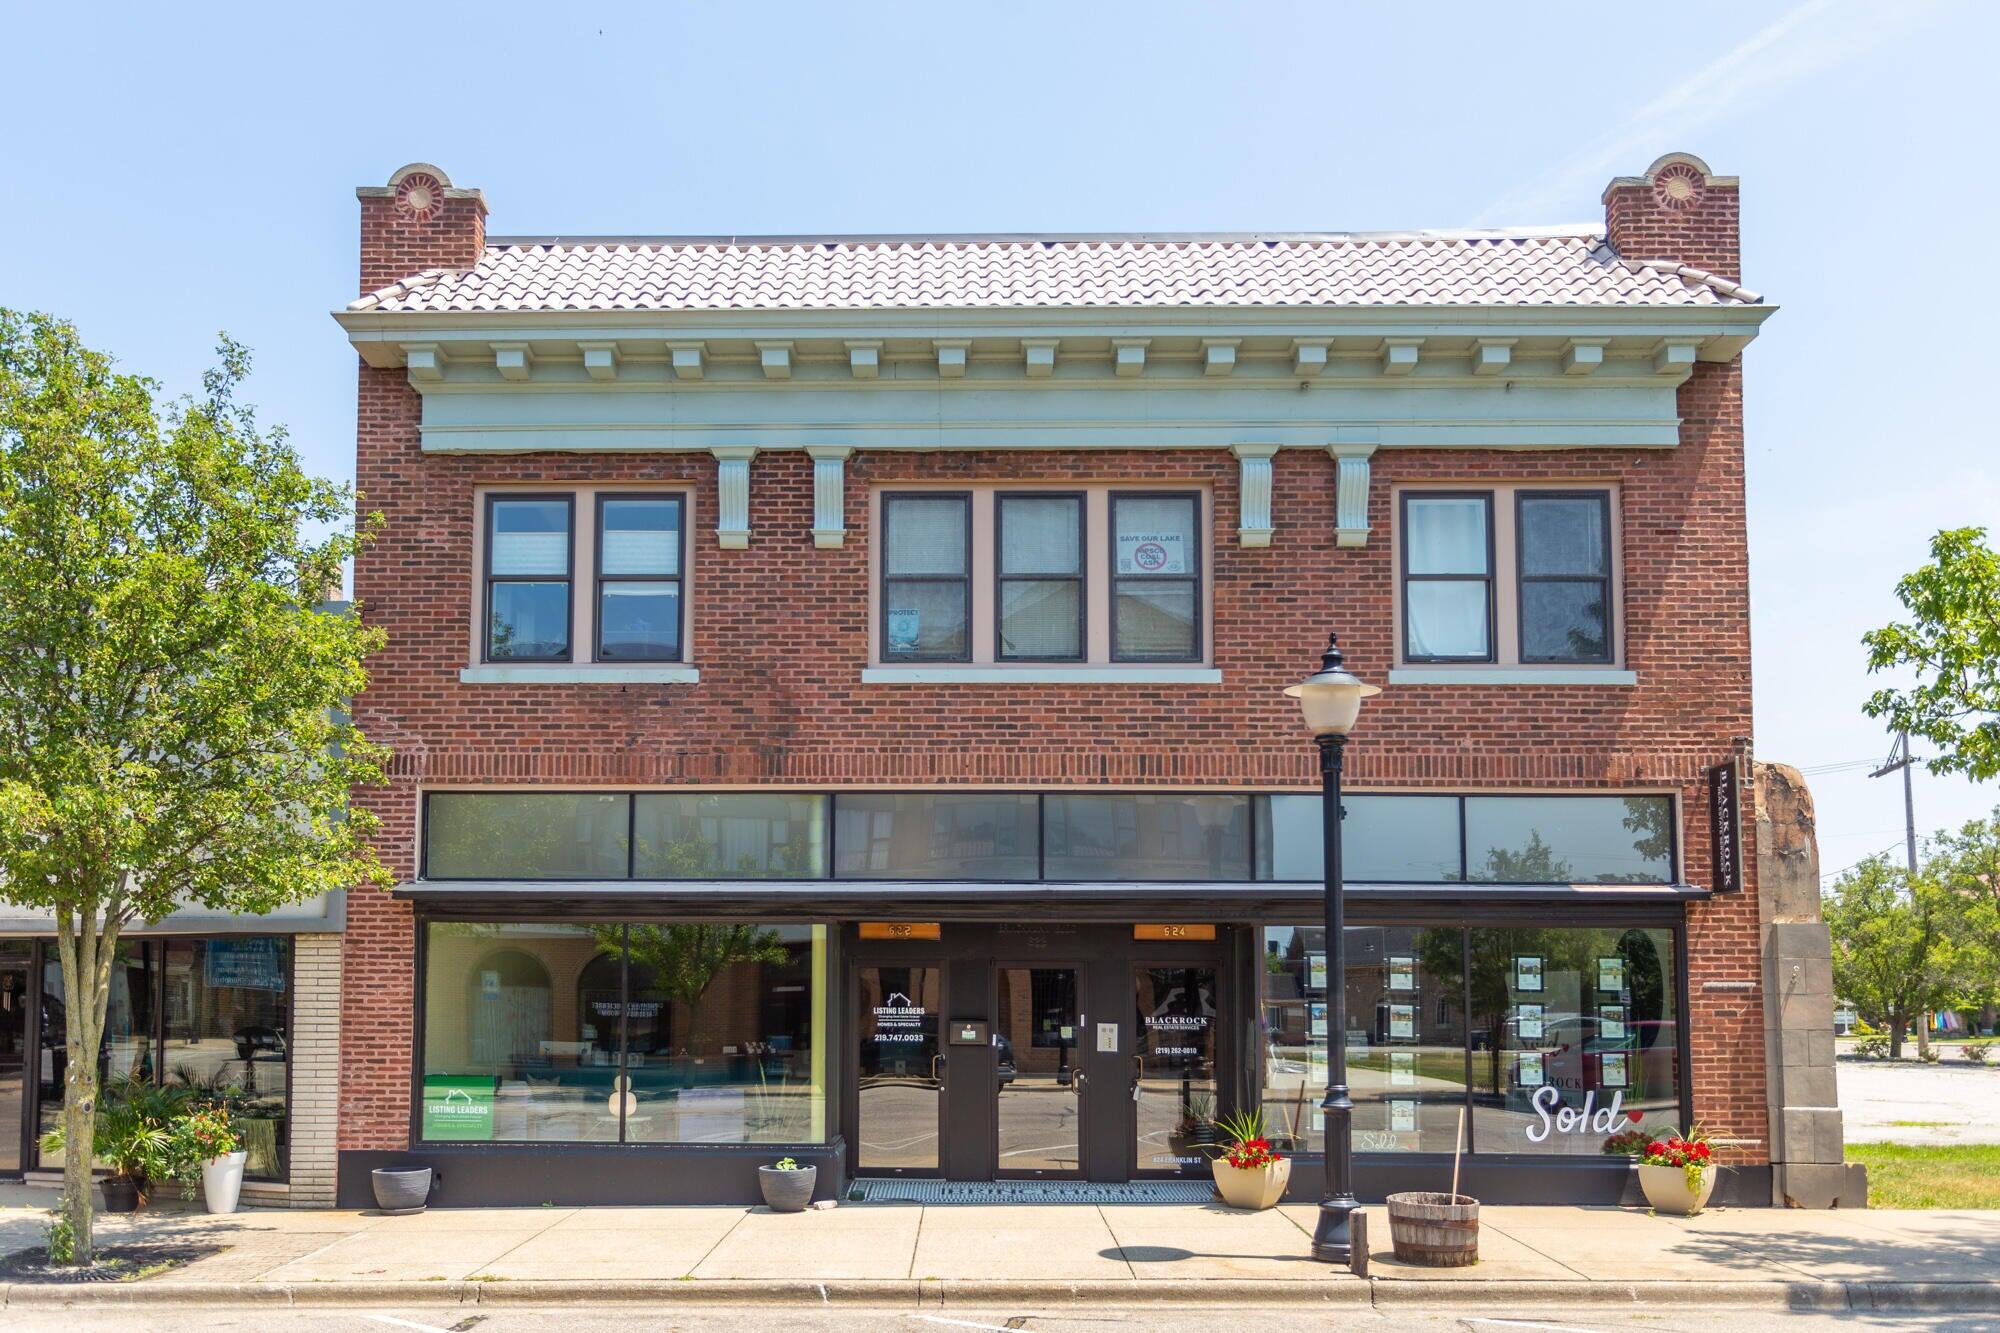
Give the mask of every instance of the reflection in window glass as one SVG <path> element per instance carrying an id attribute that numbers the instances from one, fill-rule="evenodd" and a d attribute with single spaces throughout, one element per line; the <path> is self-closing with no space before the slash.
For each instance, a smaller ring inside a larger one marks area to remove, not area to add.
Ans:
<path id="1" fill-rule="evenodd" d="M 609 953 L 615 974 L 619 927 L 571 924 L 432 923 L 429 928 L 425 973 L 421 1138 L 431 1141 L 615 1142 L 619 1138 L 618 1039 L 615 991 L 610 1015 L 604 1014 L 605 970 L 599 958 Z"/>
<path id="2" fill-rule="evenodd" d="M 835 802 L 836 877 L 844 878 L 1033 880 L 1037 877 L 1039 838 L 1034 794 L 904 794 L 842 793 Z"/>
<path id="3" fill-rule="evenodd" d="M 435 792 L 426 799 L 426 877 L 441 879 L 490 878 L 518 879 L 611 879 L 627 877 L 628 794 L 559 793 Z"/>
<path id="4" fill-rule="evenodd" d="M 247 1175 L 253 1178 L 284 1179 L 288 1152 L 287 1113 L 289 1028 L 287 995 L 292 940 L 281 935 L 165 941 L 164 1074 L 169 1083 L 192 1087 L 225 1103 L 244 1138 Z"/>
<path id="5" fill-rule="evenodd" d="M 1461 1002 L 1463 931 L 1457 927 L 1349 927 L 1346 933 L 1347 1059 L 1356 1152 L 1450 1152 L 1465 1094 L 1465 1029 Z M 1262 987 L 1263 1103 L 1267 1130 L 1278 1147 L 1317 1152 L 1324 1148 L 1324 1124 L 1319 1104 L 1328 1083 L 1328 970 L 1322 926 L 1266 927 Z"/>
<path id="6" fill-rule="evenodd" d="M 1614 1137 L 1642 1129 L 1656 1133 L 1679 1126 L 1680 1105 L 1675 963 L 1672 932 L 1663 928 L 1475 928 L 1470 931 L 1474 1148 L 1477 1152 L 1596 1156 L 1620 1148 Z M 1565 1111 L 1591 1113 L 1563 1127 L 1558 1118 Z"/>
<path id="7" fill-rule="evenodd" d="M 1518 500 L 1522 660 L 1536 662 L 1609 662 L 1610 543 L 1608 494 L 1601 492 L 1578 494 L 1522 492 Z"/>
<path id="8" fill-rule="evenodd" d="M 667 924 L 631 923 L 628 928 L 631 986 L 627 1142 L 730 1143 L 810 1143 L 824 1139 L 825 1080 L 816 1038 L 823 1029 L 820 1010 L 824 993 L 824 928 L 808 926 L 731 923 Z"/>
<path id="9" fill-rule="evenodd" d="M 154 973 L 158 944 L 122 939 L 116 943 L 110 974 L 103 1037 L 98 1060 L 99 1085 L 108 1092 L 127 1080 L 154 1081 L 157 1076 L 154 1036 Z M 67 1072 L 66 1025 L 69 1011 L 56 945 L 45 947 L 43 973 L 43 1037 L 37 1138 L 62 1124 Z M 47 1170 L 62 1166 L 63 1153 L 40 1151 L 39 1164 Z"/>
<path id="10" fill-rule="evenodd" d="M 489 501 L 487 543 L 487 608 L 486 657 L 495 660 L 567 660 L 570 650 L 571 503 L 566 499 L 495 499 Z"/>
<path id="11" fill-rule="evenodd" d="M 1050 795 L 1045 798 L 1045 878 L 1050 880 L 1235 881 L 1249 877 L 1249 798 L 1235 795 Z"/>
<path id="12" fill-rule="evenodd" d="M 634 875 L 643 879 L 795 879 L 825 876 L 826 796 L 748 793 L 678 794 L 643 793 L 636 796 Z"/>
<path id="13" fill-rule="evenodd" d="M 1450 796 L 1344 795 L 1342 867 L 1348 882 L 1426 883 L 1459 881 L 1458 798 Z M 1258 839 L 1258 879 L 1315 882 L 1324 880 L 1322 796 L 1278 794 L 1260 801 Z"/>
<path id="14" fill-rule="evenodd" d="M 1667 796 L 1478 796 L 1465 798 L 1466 842 L 1471 880 L 1498 883 L 1667 883 L 1673 879 L 1673 806 Z"/>

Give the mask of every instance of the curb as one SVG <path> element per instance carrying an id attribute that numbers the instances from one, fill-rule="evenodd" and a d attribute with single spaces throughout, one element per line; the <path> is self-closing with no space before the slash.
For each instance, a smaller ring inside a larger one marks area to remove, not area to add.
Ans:
<path id="1" fill-rule="evenodd" d="M 0 1285 L 0 1309 L 143 1308 L 155 1307 L 434 1308 L 472 1306 L 585 1308 L 642 1304 L 673 1307 L 1018 1308 L 1090 1307 L 1273 1308 L 1507 1309 L 1519 1312 L 1554 1312 L 1581 1306 L 1645 1309 L 1696 1305 L 1712 1309 L 1818 1312 L 2000 1312 L 2000 1282 L 1855 1282 L 1688 1281 L 1620 1282 L 1342 1277 L 1310 1280 L 1174 1279 L 1048 1281 L 923 1279 L 799 1281 L 730 1280 L 369 1282 L 335 1281 L 289 1285 L 253 1283 L 134 1283 L 72 1286 L 29 1284 Z"/>

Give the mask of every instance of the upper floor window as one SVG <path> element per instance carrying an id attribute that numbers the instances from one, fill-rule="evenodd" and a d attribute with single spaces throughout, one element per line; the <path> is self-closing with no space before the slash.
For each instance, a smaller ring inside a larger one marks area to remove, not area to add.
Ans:
<path id="1" fill-rule="evenodd" d="M 1199 534 L 1200 503 L 1197 494 L 1141 493 L 1112 494 L 1113 578 L 1112 659 L 1117 662 L 1190 661 L 1199 658 L 1201 592 Z"/>
<path id="2" fill-rule="evenodd" d="M 681 579 L 684 535 L 683 502 L 680 496 L 600 496 L 598 502 L 596 652 L 598 661 L 678 661 L 681 656 L 682 604 Z"/>
<path id="3" fill-rule="evenodd" d="M 972 488 L 886 491 L 877 494 L 875 662 L 884 664 L 961 663 L 980 667 L 1200 665 L 1208 658 L 1207 569 L 1202 537 L 1207 497 L 1198 491 L 1124 490 L 1092 483 L 1067 489 Z"/>
<path id="4" fill-rule="evenodd" d="M 485 626 L 484 655 L 490 661 L 570 661 L 571 654 L 573 535 L 574 498 L 567 496 L 489 497 L 487 505 Z"/>
<path id="5" fill-rule="evenodd" d="M 882 654 L 885 659 L 963 661 L 970 658 L 971 497 L 964 493 L 889 494 L 883 498 L 883 599 Z"/>
<path id="6" fill-rule="evenodd" d="M 1619 657 L 1614 622 L 1617 582 L 1612 493 L 1607 489 L 1543 489 L 1509 486 L 1480 491 L 1406 490 L 1399 497 L 1401 661 L 1416 664 L 1613 664 Z"/>

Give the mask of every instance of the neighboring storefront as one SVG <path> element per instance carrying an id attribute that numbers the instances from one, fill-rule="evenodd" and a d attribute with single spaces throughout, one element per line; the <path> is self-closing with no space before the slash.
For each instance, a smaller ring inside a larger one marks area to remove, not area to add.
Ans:
<path id="1" fill-rule="evenodd" d="M 341 898 L 337 895 L 286 908 L 268 918 L 231 919 L 190 912 L 121 936 L 114 954 L 98 1073 L 107 1097 L 129 1082 L 191 1088 L 227 1104 L 245 1136 L 247 1198 L 264 1203 L 331 1202 L 332 1106 L 327 1095 L 337 1061 L 337 1007 Z M 31 917 L 0 922 L 0 1177 L 40 1178 L 62 1170 L 62 1154 L 42 1149 L 41 1137 L 61 1124 L 66 1093 L 68 1004 L 55 939 Z"/>
<path id="2" fill-rule="evenodd" d="M 823 1197 L 857 1179 L 1198 1178 L 1220 1113 L 1259 1107 L 1310 1196 L 1329 1041 L 1347 1051 L 1362 1195 L 1447 1185 L 1454 1147 L 1483 1200 L 1615 1200 L 1632 1185 L 1620 1135 L 1700 1121 L 1713 1133 L 1733 1197 L 1768 1201 L 1773 1133 L 1754 803 L 1736 793 L 1753 768 L 1741 355 L 1772 309 L 1738 282 L 1736 183 L 1677 153 L 1606 189 L 1604 228 L 1272 237 L 488 238 L 484 196 L 419 163 L 361 192 L 361 297 L 335 314 L 358 354 L 357 487 L 383 524 L 354 567 L 356 604 L 386 634 L 354 718 L 393 753 L 386 786 L 356 791 L 396 889 L 352 896 L 343 944 L 338 1197 L 367 1204 L 373 1167 L 439 1167 L 438 1205 L 749 1201 L 775 1158 L 818 1164 Z M 1313 670 L 1330 630 L 1375 685 L 1347 758 L 1348 1031 L 1330 1033 L 1316 753 L 1283 689 Z"/>

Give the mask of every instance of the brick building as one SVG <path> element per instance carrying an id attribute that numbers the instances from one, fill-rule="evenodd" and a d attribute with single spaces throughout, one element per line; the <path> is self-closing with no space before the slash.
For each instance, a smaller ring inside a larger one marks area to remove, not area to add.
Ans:
<path id="1" fill-rule="evenodd" d="M 358 487 L 384 526 L 355 569 L 356 602 L 389 635 L 355 717 L 395 754 L 390 787 L 362 792 L 401 887 L 347 903 L 338 1116 L 340 1198 L 365 1202 L 371 1166 L 438 1165 L 441 1203 L 652 1202 L 754 1198 L 754 1168 L 785 1154 L 819 1166 L 822 1196 L 850 1182 L 1199 1177 L 1217 1112 L 1260 1105 L 1280 1143 L 1315 1152 L 1328 1039 L 1317 757 L 1283 688 L 1313 671 L 1329 629 L 1374 684 L 1347 757 L 1348 1049 L 1362 1195 L 1437 1179 L 1465 1120 L 1468 1179 L 1484 1200 L 1619 1199 L 1631 1186 L 1608 1129 L 1703 1122 L 1720 1142 L 1739 1198 L 1771 1197 L 1756 822 L 1729 800 L 1752 757 L 1741 352 L 1773 309 L 1738 283 L 1737 182 L 1679 154 L 1607 187 L 1603 229 L 1211 237 L 489 238 L 484 197 L 420 163 L 361 191 L 361 298 L 336 315 L 359 354 Z M 1736 873 L 1711 865 L 1719 809 L 1739 843 Z"/>

